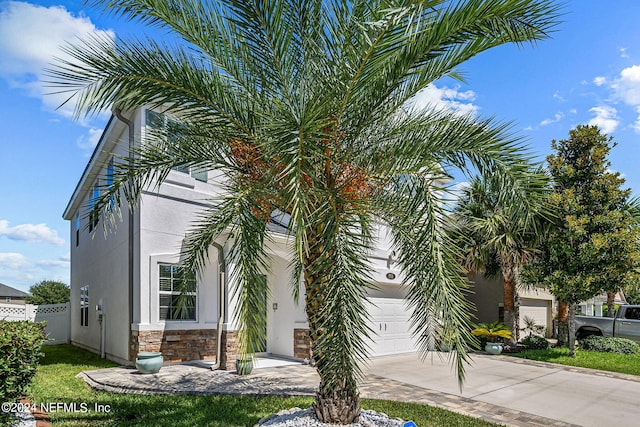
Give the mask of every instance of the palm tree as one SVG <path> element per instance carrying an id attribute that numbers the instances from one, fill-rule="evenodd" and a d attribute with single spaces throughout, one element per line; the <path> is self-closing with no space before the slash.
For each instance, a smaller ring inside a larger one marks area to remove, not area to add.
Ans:
<path id="1" fill-rule="evenodd" d="M 503 283 L 504 322 L 509 328 L 517 342 L 519 335 L 517 296 L 517 288 L 520 283 L 519 272 L 523 265 L 536 254 L 536 243 L 541 230 L 542 219 L 545 215 L 543 200 L 547 179 L 539 170 L 531 173 L 538 178 L 528 181 L 522 186 L 509 186 L 497 175 L 489 173 L 481 177 L 475 177 L 464 190 L 451 218 L 453 222 L 451 229 L 462 250 L 463 265 L 468 274 L 483 272 L 490 276 L 500 273 Z"/>
<path id="2" fill-rule="evenodd" d="M 143 186 L 165 179 L 171 168 L 182 165 L 219 170 L 226 178 L 226 196 L 205 213 L 191 233 L 186 250 L 186 268 L 202 268 L 208 248 L 223 232 L 232 234 L 230 255 L 238 266 L 240 350 L 251 351 L 264 334 L 255 310 L 264 291 L 259 278 L 268 260 L 262 245 L 269 236 L 266 225 L 272 211 L 290 214 L 294 284 L 304 280 L 306 308 L 314 357 L 321 381 L 313 409 L 322 422 L 349 423 L 357 419 L 360 408 L 356 384 L 360 362 L 367 355 L 366 299 L 369 265 L 364 261 L 374 245 L 372 232 L 380 221 L 390 228 L 409 290 L 408 305 L 413 312 L 413 329 L 425 353 L 433 339 L 430 324 L 437 317 L 445 330 L 460 331 L 453 345 L 461 382 L 469 330 L 463 291 L 465 285 L 441 222 L 441 208 L 435 188 L 444 168 L 457 167 L 499 171 L 507 181 L 520 179 L 514 167 L 524 162 L 519 138 L 509 133 L 507 124 L 439 111 L 401 110 L 415 94 L 442 76 L 459 77 L 457 67 L 471 57 L 496 45 L 542 41 L 557 22 L 558 7 L 546 0 L 463 1 L 303 0 L 238 1 L 234 0 L 97 0 L 107 11 L 162 28 L 172 34 L 171 41 L 90 39 L 66 49 L 73 59 L 58 64 L 51 72 L 55 85 L 77 97 L 77 114 L 92 114 L 111 106 L 126 110 L 144 106 L 161 109 L 177 121 L 173 139 L 144 144 L 116 167 L 112 184 L 95 205 L 94 214 L 114 218 L 121 205 L 134 205 Z"/>

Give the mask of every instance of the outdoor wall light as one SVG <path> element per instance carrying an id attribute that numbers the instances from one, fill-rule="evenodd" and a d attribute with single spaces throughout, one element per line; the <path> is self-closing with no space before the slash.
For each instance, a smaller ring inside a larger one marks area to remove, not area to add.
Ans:
<path id="1" fill-rule="evenodd" d="M 272 305 L 273 310 L 276 311 L 278 308 L 278 303 L 274 302 Z"/>
<path id="2" fill-rule="evenodd" d="M 396 277 L 395 273 L 391 272 L 389 272 L 386 274 L 386 278 L 390 280 L 394 280 Z"/>

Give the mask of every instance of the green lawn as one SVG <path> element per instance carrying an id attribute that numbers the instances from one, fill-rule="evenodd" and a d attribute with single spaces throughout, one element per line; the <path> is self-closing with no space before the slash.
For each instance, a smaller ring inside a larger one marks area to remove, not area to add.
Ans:
<path id="1" fill-rule="evenodd" d="M 588 368 L 634 375 L 640 375 L 640 354 L 634 355 L 625 355 L 621 354 L 586 351 L 578 349 L 575 357 L 570 357 L 568 348 L 555 348 L 547 350 L 528 350 L 523 352 L 511 354 L 505 354 L 510 356 L 524 358 L 532 360 L 548 362 L 571 366 Z"/>
<path id="2" fill-rule="evenodd" d="M 49 414 L 55 426 L 153 426 L 168 425 L 173 427 L 184 426 L 254 426 L 261 417 L 296 406 L 303 408 L 310 407 L 312 398 L 248 397 L 218 396 L 148 396 L 116 394 L 92 391 L 82 380 L 75 377 L 80 371 L 115 366 L 93 354 L 69 345 L 43 347 L 45 355 L 31 390 L 31 397 L 38 404 L 56 402 L 74 403 L 79 407 L 84 403 L 92 411 L 75 413 L 62 411 Z M 386 413 L 391 416 L 414 420 L 419 427 L 434 426 L 496 426 L 490 423 L 444 410 L 423 405 L 388 401 L 363 399 L 362 407 Z M 97 412 L 92 410 L 96 404 L 111 408 L 109 412 Z"/>

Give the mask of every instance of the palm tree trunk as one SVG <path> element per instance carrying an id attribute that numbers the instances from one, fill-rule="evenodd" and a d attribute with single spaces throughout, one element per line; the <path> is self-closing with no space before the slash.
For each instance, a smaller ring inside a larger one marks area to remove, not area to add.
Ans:
<path id="1" fill-rule="evenodd" d="M 607 312 L 607 316 L 611 318 L 615 317 L 615 303 L 614 305 L 615 297 L 615 293 L 610 291 L 607 291 L 607 305 L 608 309 Z"/>
<path id="2" fill-rule="evenodd" d="M 558 340 L 557 345 L 561 347 L 567 347 L 569 344 L 569 307 L 567 303 L 560 301 L 558 303 L 558 314 L 557 318 L 558 322 Z"/>
<path id="3" fill-rule="evenodd" d="M 316 364 L 316 368 L 320 377 L 320 383 L 312 408 L 320 421 L 329 424 L 350 424 L 358 422 L 361 409 L 354 373 L 347 364 L 327 363 L 331 357 L 336 357 L 336 354 L 323 354 L 318 345 L 324 334 L 331 333 L 321 328 L 326 278 L 319 274 L 320 269 L 315 267 L 326 262 L 329 255 L 318 236 L 320 232 L 309 235 L 308 240 L 310 249 L 305 259 L 304 275 L 305 281 L 305 305 L 309 326 L 312 356 Z M 336 374 L 335 369 L 344 371 Z M 330 380 L 340 377 L 340 381 Z"/>
<path id="4" fill-rule="evenodd" d="M 503 277 L 503 299 L 504 319 L 504 323 L 508 326 L 512 333 L 513 337 L 517 340 L 517 331 L 515 307 L 515 282 L 510 275 L 506 274 Z"/>

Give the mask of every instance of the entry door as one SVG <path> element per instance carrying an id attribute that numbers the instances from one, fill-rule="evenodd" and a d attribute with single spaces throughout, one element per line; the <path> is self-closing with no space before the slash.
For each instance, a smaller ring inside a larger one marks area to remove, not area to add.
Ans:
<path id="1" fill-rule="evenodd" d="M 261 311 L 261 316 L 259 316 L 260 326 L 263 331 L 263 338 L 256 348 L 256 353 L 267 353 L 267 340 L 266 342 L 267 334 L 267 298 L 268 288 L 266 283 L 267 281 L 267 276 L 263 274 L 260 278 L 262 282 L 260 285 L 263 292 L 260 293 L 259 298 L 260 298 L 258 306 Z"/>

